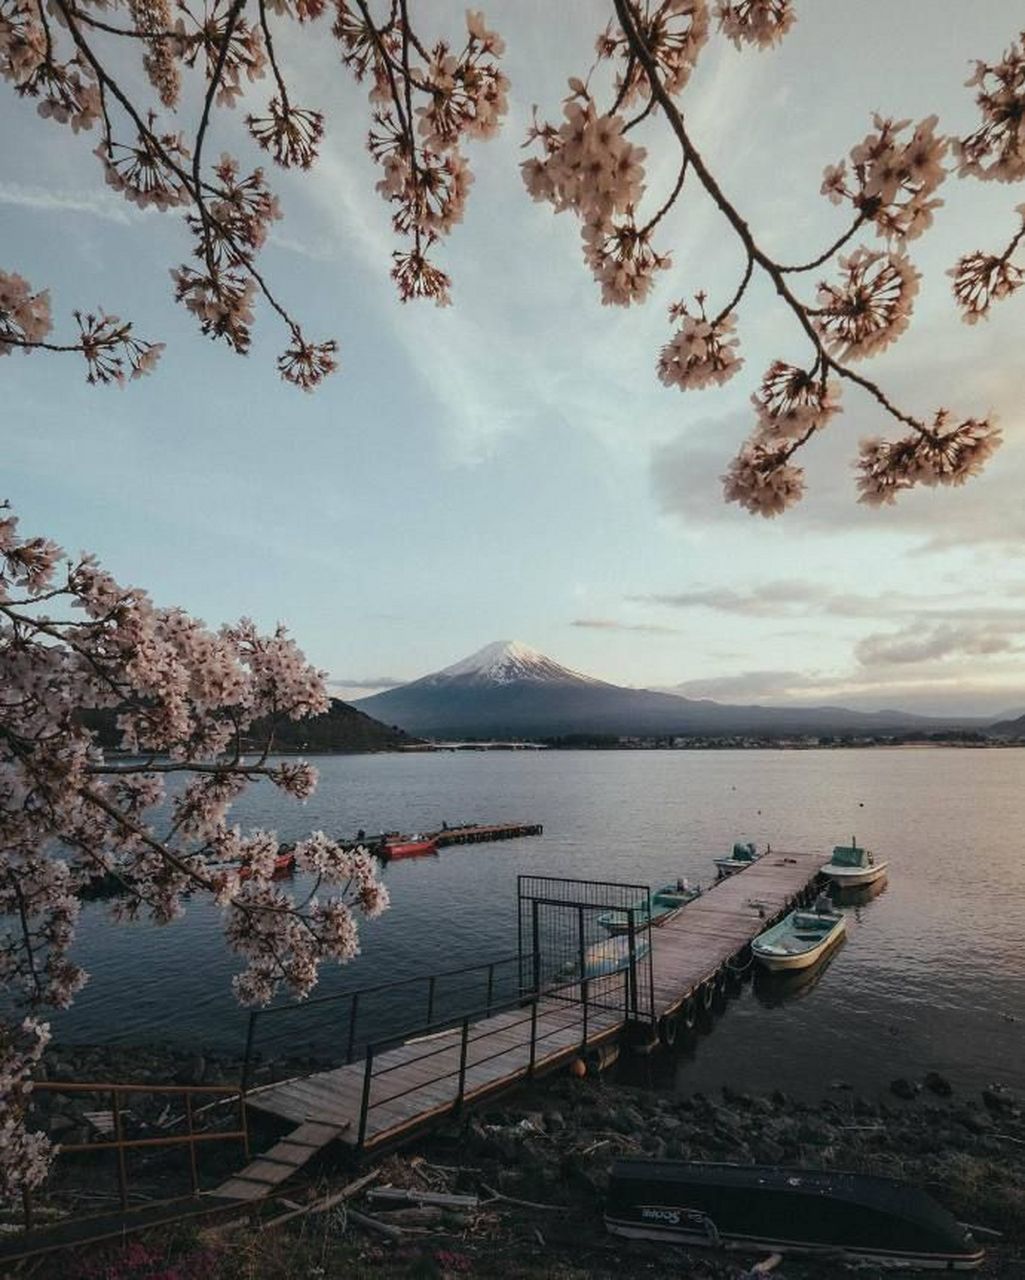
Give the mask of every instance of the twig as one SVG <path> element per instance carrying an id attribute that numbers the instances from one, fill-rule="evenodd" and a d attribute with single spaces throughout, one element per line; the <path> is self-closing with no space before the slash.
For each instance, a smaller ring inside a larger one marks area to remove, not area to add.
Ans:
<path id="1" fill-rule="evenodd" d="M 353 1210 L 349 1208 L 348 1216 L 351 1221 L 367 1230 L 373 1231 L 393 1240 L 400 1240 L 405 1233 L 404 1229 L 386 1224 L 376 1219 Z"/>
<path id="2" fill-rule="evenodd" d="M 488 1201 L 483 1201 L 481 1207 L 486 1207 L 495 1202 L 506 1203 L 537 1210 L 564 1213 L 570 1212 L 569 1207 L 558 1205 L 547 1205 L 504 1195 L 482 1182 L 481 1185 L 483 1189 L 490 1197 Z"/>

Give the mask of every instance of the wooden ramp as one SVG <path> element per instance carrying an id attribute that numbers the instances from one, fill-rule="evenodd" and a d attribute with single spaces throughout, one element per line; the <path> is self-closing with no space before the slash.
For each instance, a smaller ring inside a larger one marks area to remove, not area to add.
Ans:
<path id="1" fill-rule="evenodd" d="M 506 1011 L 472 1023 L 467 1038 L 464 1070 L 462 1025 L 424 1039 L 409 1042 L 375 1056 L 369 1074 L 365 1060 L 265 1090 L 250 1099 L 251 1107 L 291 1120 L 314 1120 L 340 1126 L 339 1141 L 360 1146 L 360 1123 L 364 1090 L 369 1080 L 368 1104 L 361 1148 L 372 1149 L 453 1110 L 459 1101 L 472 1102 L 531 1075 L 550 1070 L 576 1056 L 584 1047 L 583 1008 L 563 999 L 540 999 L 535 1016 L 531 1006 Z M 618 1033 L 623 1025 L 623 1012 L 591 1008 L 587 1017 L 587 1045 L 594 1045 Z"/>
<path id="2" fill-rule="evenodd" d="M 490 1016 L 464 1020 L 451 1028 L 374 1053 L 350 1065 L 261 1089 L 247 1099 L 249 1106 L 297 1123 L 334 1127 L 338 1141 L 368 1151 L 406 1136 L 466 1102 L 476 1101 L 531 1076 L 555 1069 L 593 1046 L 620 1034 L 628 1023 L 622 1002 L 610 1007 L 582 1006 L 579 987 L 573 986 Z M 704 988 L 811 884 L 826 859 L 819 853 L 772 853 L 712 887 L 662 927 L 651 930 L 652 1001 L 639 1001 L 635 1020 L 651 1021 L 650 1032 Z M 261 1168 L 251 1179 L 248 1170 L 238 1176 L 243 1182 L 266 1183 L 277 1168 Z M 644 958 L 638 964 L 639 980 L 646 981 Z"/>
<path id="3" fill-rule="evenodd" d="M 253 1161 L 244 1169 L 219 1186 L 210 1194 L 220 1198 L 250 1201 L 262 1199 L 274 1191 L 277 1186 L 298 1171 L 317 1152 L 340 1135 L 344 1127 L 332 1124 L 308 1122 L 302 1124 L 285 1138 Z"/>

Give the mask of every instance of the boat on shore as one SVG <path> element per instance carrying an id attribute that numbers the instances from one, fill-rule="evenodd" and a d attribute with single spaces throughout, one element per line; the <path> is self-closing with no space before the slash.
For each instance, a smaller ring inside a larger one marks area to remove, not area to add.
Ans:
<path id="1" fill-rule="evenodd" d="M 614 1161 L 605 1210 L 606 1229 L 620 1236 L 663 1241 L 675 1245 L 695 1245 L 737 1250 L 822 1255 L 885 1267 L 967 1270 L 979 1267 L 985 1255 L 967 1228 L 922 1189 L 895 1179 L 859 1173 L 629 1158 Z"/>
<path id="2" fill-rule="evenodd" d="M 585 949 L 583 956 L 583 971 L 581 975 L 579 958 L 567 965 L 564 973 L 567 978 L 572 977 L 591 979 L 602 977 L 624 970 L 630 966 L 631 956 L 628 936 L 623 933 L 595 943 Z M 636 938 L 633 954 L 633 958 L 635 962 L 648 953 L 648 938 L 644 936 Z"/>
<path id="3" fill-rule="evenodd" d="M 735 842 L 730 856 L 714 859 L 719 879 L 723 878 L 743 870 L 764 855 L 757 852 L 755 845 L 751 842 Z"/>
<path id="4" fill-rule="evenodd" d="M 849 846 L 839 845 L 834 847 L 830 862 L 822 866 L 822 873 L 839 887 L 861 887 L 872 883 L 886 875 L 888 865 L 886 861 L 876 861 L 873 854 L 864 848 L 858 846 L 853 835 Z"/>
<path id="5" fill-rule="evenodd" d="M 633 923 L 635 930 L 645 928 L 649 923 L 654 927 L 660 926 L 676 916 L 684 906 L 701 895 L 703 889 L 698 885 L 693 885 L 684 877 L 672 884 L 666 885 L 650 893 L 650 922 L 648 897 L 639 899 L 628 908 L 610 909 L 598 916 L 597 923 L 613 936 L 627 934 L 630 926 L 629 911 L 633 911 Z"/>
<path id="6" fill-rule="evenodd" d="M 792 911 L 779 923 L 757 937 L 751 944 L 752 955 L 764 966 L 773 971 L 789 971 L 805 969 L 815 964 L 844 937 L 846 925 L 843 912 L 836 911 L 827 901 L 820 900 L 813 909 Z"/>

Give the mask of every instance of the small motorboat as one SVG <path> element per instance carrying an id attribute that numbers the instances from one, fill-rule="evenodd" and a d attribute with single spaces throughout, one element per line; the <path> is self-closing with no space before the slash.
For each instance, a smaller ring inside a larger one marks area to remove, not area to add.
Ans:
<path id="1" fill-rule="evenodd" d="M 764 855 L 757 852 L 754 844 L 750 842 L 745 843 L 735 842 L 730 856 L 714 859 L 720 879 L 743 870 Z"/>
<path id="2" fill-rule="evenodd" d="M 844 936 L 846 926 L 844 913 L 835 910 L 826 898 L 822 897 L 811 910 L 797 910 L 789 914 L 779 923 L 757 937 L 750 946 L 756 959 L 767 968 L 774 971 L 805 969 L 816 963 Z"/>
<path id="3" fill-rule="evenodd" d="M 874 855 L 866 849 L 857 846 L 854 836 L 849 846 L 838 845 L 834 847 L 831 860 L 822 869 L 822 873 L 839 887 L 858 887 L 870 884 L 879 879 L 886 874 L 888 862 L 875 860 Z"/>
<path id="4" fill-rule="evenodd" d="M 663 1241 L 676 1245 L 701 1245 L 736 1250 L 815 1254 L 891 1267 L 967 1270 L 979 1267 L 985 1255 L 967 1228 L 923 1190 L 895 1179 L 858 1173 L 626 1158 L 613 1163 L 605 1212 L 606 1229 L 618 1235 Z"/>
<path id="5" fill-rule="evenodd" d="M 701 895 L 701 886 L 691 884 L 686 878 L 680 878 L 673 884 L 663 886 L 650 894 L 650 924 L 655 927 L 661 926 L 677 915 L 684 906 Z M 611 909 L 598 916 L 597 923 L 612 935 L 628 934 L 630 925 L 628 911 L 633 910 L 633 922 L 635 930 L 643 928 L 649 923 L 648 913 L 649 905 L 647 897 L 637 900 L 630 908 Z"/>
<path id="6" fill-rule="evenodd" d="M 624 933 L 593 944 L 584 950 L 584 970 L 581 976 L 579 958 L 566 965 L 564 975 L 568 978 L 572 977 L 588 979 L 601 977 L 624 970 L 630 966 L 630 956 L 629 937 Z M 647 937 L 638 937 L 635 942 L 634 953 L 635 962 L 647 953 L 648 949 Z"/>
<path id="7" fill-rule="evenodd" d="M 437 842 L 432 838 L 415 835 L 411 836 L 386 837 L 383 843 L 381 851 L 385 859 L 391 860 L 432 855 L 437 853 Z"/>
<path id="8" fill-rule="evenodd" d="M 275 858 L 271 878 L 278 879 L 290 875 L 294 872 L 296 865 L 295 853 L 291 846 L 282 846 Z M 239 881 L 245 881 L 252 877 L 253 873 L 252 866 L 244 862 L 240 864 L 224 864 L 225 868 L 237 869 Z"/>

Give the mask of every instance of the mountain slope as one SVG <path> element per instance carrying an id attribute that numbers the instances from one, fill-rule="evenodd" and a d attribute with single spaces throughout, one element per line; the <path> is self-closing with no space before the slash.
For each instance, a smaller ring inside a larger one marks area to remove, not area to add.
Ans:
<path id="1" fill-rule="evenodd" d="M 415 734 L 437 737 L 547 737 L 577 733 L 629 735 L 751 735 L 871 733 L 910 728 L 943 729 L 953 722 L 898 712 L 857 712 L 835 707 L 799 708 L 730 705 L 614 685 L 577 673 L 517 641 L 498 641 L 453 665 L 396 688 L 355 702 L 357 708 Z"/>

